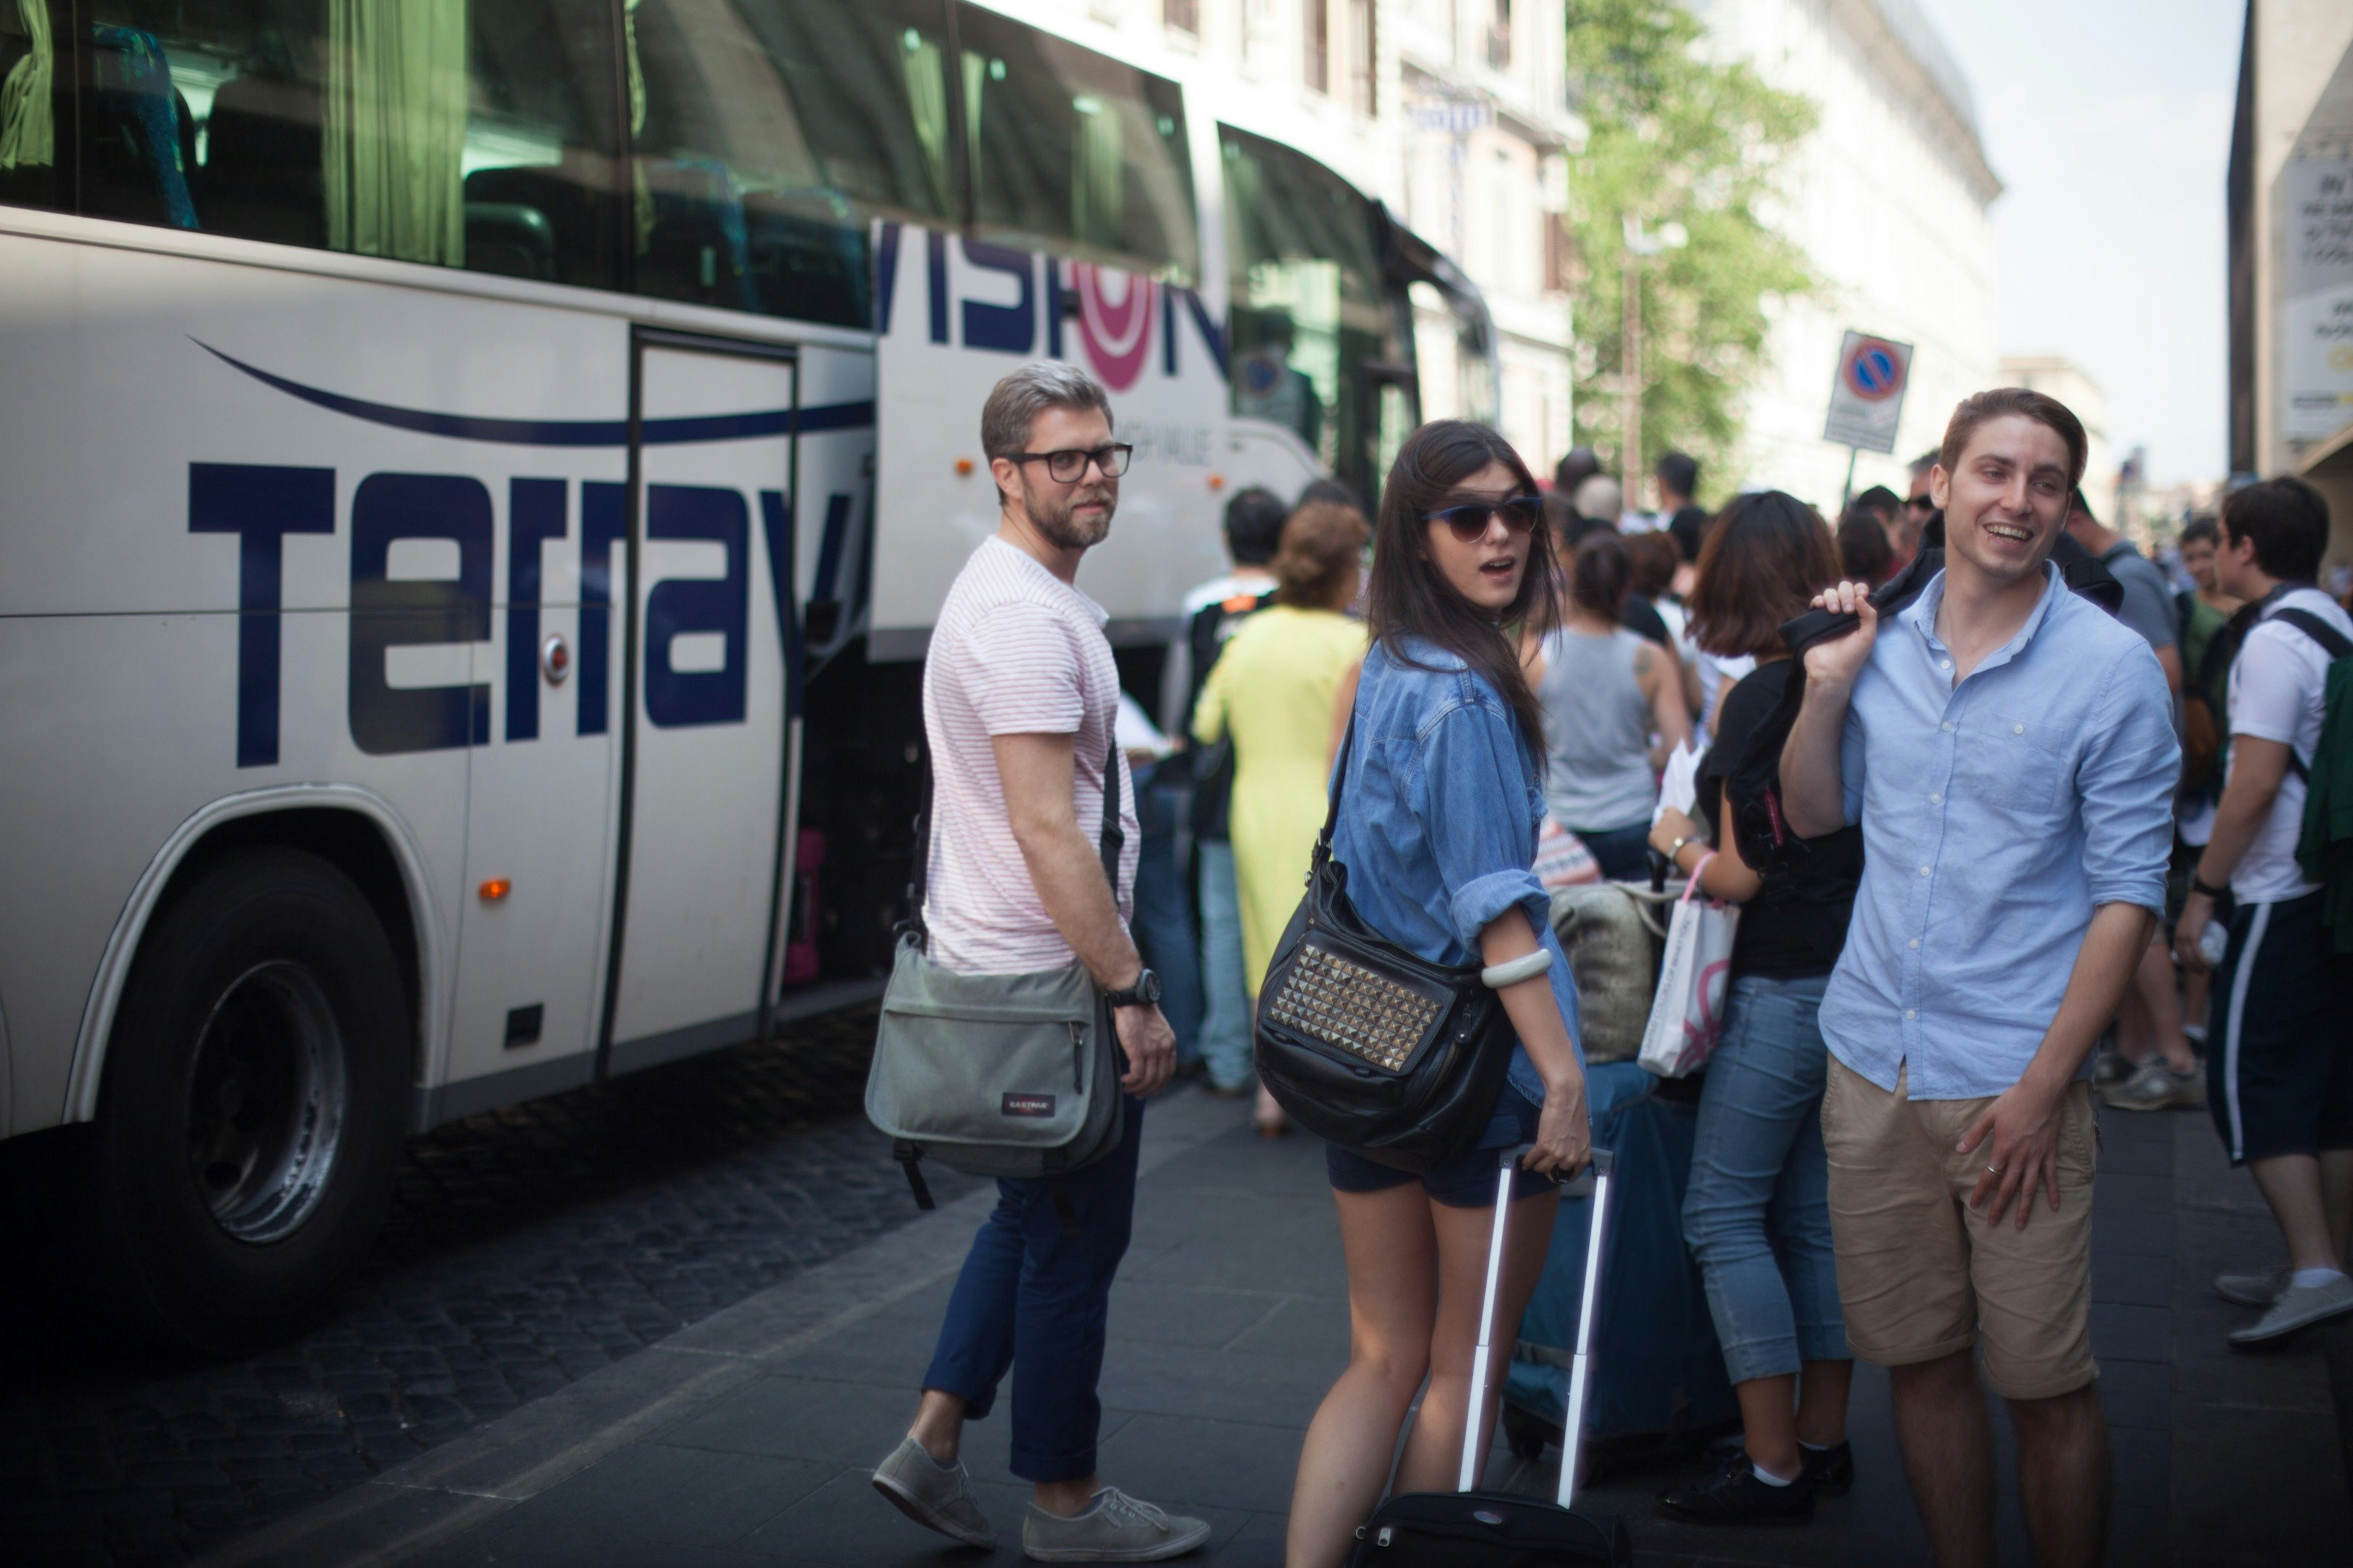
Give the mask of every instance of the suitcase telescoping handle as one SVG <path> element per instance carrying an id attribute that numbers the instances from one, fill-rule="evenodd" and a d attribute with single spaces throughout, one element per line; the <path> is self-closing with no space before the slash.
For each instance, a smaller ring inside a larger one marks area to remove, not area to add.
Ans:
<path id="1" fill-rule="evenodd" d="M 1577 1339 L 1568 1382 L 1558 1503 L 1564 1510 L 1571 1505 L 1581 1439 L 1590 1337 L 1601 1258 L 1609 1189 L 1614 1161 L 1609 1151 L 1596 1149 L 1591 1152 L 1593 1205 Z M 1481 1478 L 1480 1422 L 1493 1357 L 1492 1340 L 1514 1177 L 1520 1162 L 1534 1147 L 1525 1144 L 1504 1151 L 1499 1159 L 1494 1221 L 1492 1227 L 1479 1334 L 1471 1379 L 1465 1436 L 1458 1479 L 1459 1491 L 1475 1490 Z"/>

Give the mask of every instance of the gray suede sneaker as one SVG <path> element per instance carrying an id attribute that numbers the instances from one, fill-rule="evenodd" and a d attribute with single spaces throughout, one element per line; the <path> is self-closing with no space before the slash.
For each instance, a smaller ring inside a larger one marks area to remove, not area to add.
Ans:
<path id="1" fill-rule="evenodd" d="M 912 1521 L 968 1545 L 990 1549 L 996 1545 L 995 1532 L 978 1506 L 967 1474 L 961 1463 L 941 1467 L 911 1435 L 884 1460 L 871 1477 L 872 1486 Z"/>
<path id="2" fill-rule="evenodd" d="M 2298 1288 L 2292 1279 L 2257 1323 L 2232 1331 L 2227 1336 L 2232 1344 L 2244 1345 L 2266 1342 L 2329 1318 L 2353 1311 L 2353 1278 L 2340 1273 L 2323 1285 Z"/>
<path id="3" fill-rule="evenodd" d="M 1032 1560 L 1059 1563 L 1145 1563 L 1166 1560 L 1197 1550 L 1208 1541 L 1212 1527 L 1206 1521 L 1171 1516 L 1157 1507 L 1132 1498 L 1112 1486 L 1096 1493 L 1084 1510 L 1070 1519 L 1052 1514 L 1030 1503 L 1023 1526 L 1023 1551 Z"/>

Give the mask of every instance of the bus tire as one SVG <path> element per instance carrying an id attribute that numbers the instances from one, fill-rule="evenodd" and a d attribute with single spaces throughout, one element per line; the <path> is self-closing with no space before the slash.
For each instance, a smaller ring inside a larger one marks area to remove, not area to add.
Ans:
<path id="1" fill-rule="evenodd" d="M 205 872 L 156 917 L 142 942 L 112 1029 L 92 1151 L 90 1235 L 101 1275 L 132 1326 L 204 1352 L 231 1352 L 281 1336 L 301 1322 L 358 1264 L 389 1205 L 406 1119 L 413 1031 L 400 970 L 380 921 L 361 890 L 330 862 L 297 849 L 268 848 L 241 853 Z"/>

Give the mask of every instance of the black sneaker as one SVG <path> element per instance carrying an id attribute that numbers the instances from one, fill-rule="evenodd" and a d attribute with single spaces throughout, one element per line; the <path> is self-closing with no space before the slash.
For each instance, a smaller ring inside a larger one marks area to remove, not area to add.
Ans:
<path id="1" fill-rule="evenodd" d="M 1746 1453 L 1736 1450 L 1721 1466 L 1689 1485 L 1658 1494 L 1659 1510 L 1671 1517 L 1705 1525 L 1800 1525 L 1810 1522 L 1814 1512 L 1813 1489 L 1802 1477 L 1783 1487 L 1771 1487 L 1757 1478 Z"/>
<path id="2" fill-rule="evenodd" d="M 1842 1496 L 1850 1492 L 1853 1480 L 1853 1465 L 1850 1442 L 1843 1441 L 1825 1450 L 1799 1446 L 1803 1465 L 1802 1482 L 1818 1494 Z"/>

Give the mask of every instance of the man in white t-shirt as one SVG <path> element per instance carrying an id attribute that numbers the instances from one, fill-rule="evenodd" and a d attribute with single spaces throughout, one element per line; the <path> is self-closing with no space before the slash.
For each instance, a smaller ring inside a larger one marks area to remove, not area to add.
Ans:
<path id="1" fill-rule="evenodd" d="M 2313 584 L 2330 531 L 2326 502 L 2303 481 L 2283 477 L 2234 492 L 2222 510 L 2216 567 L 2219 586 L 2248 603 L 2232 626 L 2248 622 L 2228 679 L 2231 752 L 2224 790 L 2177 928 L 2177 954 L 2187 968 L 2206 966 L 2200 942 L 2225 887 L 2235 903 L 2226 952 L 2214 979 L 2209 1032 L 2210 1106 L 2233 1164 L 2248 1164 L 2286 1240 L 2290 1265 L 2270 1275 L 2224 1275 L 2216 1287 L 2226 1299 L 2267 1309 L 2260 1321 L 2230 1334 L 2234 1344 L 2262 1342 L 2353 1310 L 2353 1279 L 2344 1269 L 2353 1210 L 2353 977 L 2335 956 L 2321 921 L 2322 889 L 2305 879 L 2295 858 L 2310 768 L 2321 733 L 2326 673 L 2334 658 L 2353 654 L 2353 621 Z"/>
<path id="2" fill-rule="evenodd" d="M 1175 1066 L 1176 1040 L 1157 1005 L 1158 978 L 1143 964 L 1128 931 L 1139 840 L 1129 772 L 1115 741 L 1120 687 L 1100 607 L 1072 585 L 1084 552 L 1107 537 L 1131 447 L 1114 442 L 1107 393 L 1089 374 L 1066 363 L 1029 363 L 997 383 L 982 412 L 981 439 L 1000 499 L 1000 529 L 972 554 L 945 599 L 927 652 L 923 707 L 934 779 L 925 920 L 934 961 L 961 973 L 1022 973 L 1082 963 L 1106 994 L 1126 1063 L 1124 1138 L 1113 1152 L 1059 1179 L 1000 1179 L 998 1205 L 976 1237 L 951 1298 L 910 1434 L 872 1476 L 877 1489 L 912 1519 L 968 1545 L 993 1546 L 996 1538 L 958 1458 L 963 1423 L 986 1416 L 1007 1372 L 1013 1372 L 1010 1470 L 1034 1486 L 1023 1529 L 1024 1552 L 1052 1562 L 1154 1562 L 1197 1549 L 1211 1532 L 1207 1522 L 1171 1516 L 1101 1482 L 1095 1466 L 1109 1291 L 1130 1236 L 1144 1099 L 1166 1085 Z M 1117 786 L 1123 849 L 1110 879 L 1100 847 L 1107 782 Z"/>

